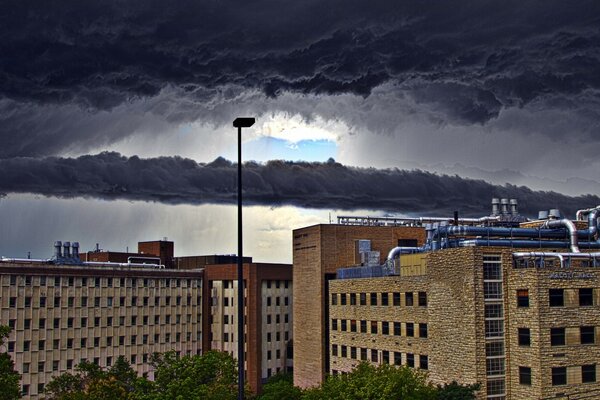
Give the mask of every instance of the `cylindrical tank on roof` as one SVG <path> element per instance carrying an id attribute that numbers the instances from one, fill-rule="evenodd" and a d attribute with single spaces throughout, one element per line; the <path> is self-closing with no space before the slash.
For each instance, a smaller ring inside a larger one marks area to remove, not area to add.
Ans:
<path id="1" fill-rule="evenodd" d="M 72 257 L 78 259 L 79 259 L 79 242 L 73 242 L 71 246 L 72 252 Z"/>

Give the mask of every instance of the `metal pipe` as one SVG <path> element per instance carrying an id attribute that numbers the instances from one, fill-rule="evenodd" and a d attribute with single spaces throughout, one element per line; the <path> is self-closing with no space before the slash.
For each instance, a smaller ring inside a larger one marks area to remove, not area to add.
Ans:
<path id="1" fill-rule="evenodd" d="M 135 267 L 152 268 L 165 269 L 165 265 L 161 264 L 154 264 L 136 263 L 132 263 L 102 262 L 97 262 L 90 261 L 84 262 L 78 265 L 91 266 L 96 266 L 119 267 Z"/>
<path id="2" fill-rule="evenodd" d="M 600 209 L 600 205 L 597 206 L 592 208 L 584 209 L 577 210 L 576 215 L 576 220 L 583 220 L 583 216 L 588 214 L 596 210 L 596 211 Z"/>
<path id="3" fill-rule="evenodd" d="M 127 259 L 128 263 L 132 263 L 131 262 L 132 259 L 139 260 L 149 260 L 158 261 L 160 264 L 160 257 L 145 257 L 129 256 Z"/>
<path id="4" fill-rule="evenodd" d="M 0 259 L 0 262 L 13 263 L 51 263 L 53 259 L 41 259 L 21 258 L 10 258 L 2 256 Z"/>
<path id="5" fill-rule="evenodd" d="M 564 262 L 565 258 L 570 259 L 584 259 L 593 260 L 595 265 L 597 258 L 600 258 L 600 253 L 584 253 L 576 252 L 566 253 L 544 252 L 516 252 L 512 254 L 514 259 L 524 259 L 547 258 L 558 258 L 563 269 L 565 266 Z"/>
<path id="6" fill-rule="evenodd" d="M 471 239 L 460 241 L 458 244 L 459 247 L 473 247 L 478 246 L 501 247 L 530 248 L 570 248 L 570 243 L 566 241 L 548 240 L 525 240 L 503 239 L 488 239 L 478 238 L 476 239 Z M 600 242 L 580 242 L 579 244 L 581 248 L 600 249 Z"/>
<path id="7" fill-rule="evenodd" d="M 398 247 L 392 248 L 388 254 L 387 259 L 388 260 L 392 260 L 396 258 L 401 254 L 410 254 L 422 252 L 426 249 L 423 247 L 410 247 L 400 246 Z"/>
<path id="8" fill-rule="evenodd" d="M 540 228 L 544 229 L 566 228 L 569 234 L 570 246 L 571 252 L 575 253 L 579 253 L 577 229 L 575 225 L 571 220 L 565 218 L 560 220 L 549 220 L 544 223 Z"/>

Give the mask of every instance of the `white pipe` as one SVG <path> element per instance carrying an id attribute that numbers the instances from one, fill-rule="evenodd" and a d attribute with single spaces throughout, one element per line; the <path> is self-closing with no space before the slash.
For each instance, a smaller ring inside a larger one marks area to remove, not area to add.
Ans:
<path id="1" fill-rule="evenodd" d="M 131 263 L 131 259 L 133 259 L 140 260 L 138 259 L 147 260 L 151 260 L 160 262 L 160 257 L 145 257 L 129 256 L 127 259 L 128 263 Z M 157 265 L 159 265 L 158 263 Z"/>
<path id="2" fill-rule="evenodd" d="M 412 247 L 400 246 L 398 247 L 392 248 L 388 254 L 387 259 L 388 260 L 392 260 L 394 259 L 401 254 L 403 250 L 407 250 L 411 252 L 406 254 L 411 254 L 416 251 L 422 251 L 422 248 L 418 247 Z"/>
<path id="3" fill-rule="evenodd" d="M 577 210 L 576 215 L 576 220 L 583 220 L 584 216 L 595 210 L 600 210 L 600 205 L 597 206 L 592 208 L 584 209 Z"/>
<path id="4" fill-rule="evenodd" d="M 97 266 L 120 267 L 139 267 L 152 268 L 164 269 L 165 265 L 159 264 L 155 264 L 133 263 L 126 263 L 106 262 L 83 262 L 82 265 Z"/>
<path id="5" fill-rule="evenodd" d="M 19 258 L 9 258 L 2 256 L 0 260 L 0 262 L 4 262 L 9 263 L 9 262 L 16 263 L 47 263 L 51 261 L 51 259 L 39 259 Z"/>
<path id="6" fill-rule="evenodd" d="M 523 258 L 527 259 L 544 258 L 558 258 L 561 264 L 561 268 L 565 268 L 564 263 L 565 258 L 572 259 L 585 259 L 594 260 L 595 264 L 600 257 L 600 253 L 577 253 L 579 252 L 571 253 L 542 252 L 516 252 L 512 254 L 514 259 Z"/>
<path id="7" fill-rule="evenodd" d="M 568 230 L 570 238 L 570 244 L 571 252 L 576 253 L 580 252 L 578 245 L 577 229 L 574 223 L 570 220 L 565 218 L 560 220 L 549 220 L 544 223 L 541 227 L 542 229 L 551 228 L 549 229 L 556 228 L 560 228 L 564 227 Z"/>

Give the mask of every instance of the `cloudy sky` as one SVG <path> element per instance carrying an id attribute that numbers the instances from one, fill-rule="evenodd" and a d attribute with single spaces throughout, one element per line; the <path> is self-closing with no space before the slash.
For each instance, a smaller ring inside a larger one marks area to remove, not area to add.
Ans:
<path id="1" fill-rule="evenodd" d="M 177 254 L 235 253 L 235 182 L 236 132 L 230 124 L 236 116 L 255 116 L 258 124 L 244 132 L 245 182 L 248 202 L 246 251 L 261 261 L 291 261 L 291 228 L 326 222 L 341 214 L 399 215 L 414 214 L 445 215 L 456 209 L 466 216 L 487 214 L 491 196 L 518 197 L 524 212 L 533 217 L 538 209 L 561 208 L 565 213 L 600 203 L 600 136 L 600 4 L 596 1 L 473 1 L 451 2 L 298 0 L 294 1 L 177 1 L 172 4 L 156 1 L 6 1 L 0 10 L 0 193 L 0 255 L 48 257 L 54 240 L 80 240 L 83 248 L 134 249 L 138 240 L 173 239 Z"/>

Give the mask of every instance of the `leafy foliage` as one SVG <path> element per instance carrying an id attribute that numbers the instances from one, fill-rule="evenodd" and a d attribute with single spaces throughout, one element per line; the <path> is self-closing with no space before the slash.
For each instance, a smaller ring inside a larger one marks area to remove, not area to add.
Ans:
<path id="1" fill-rule="evenodd" d="M 11 358 L 5 351 L 0 354 L 0 400 L 11 400 L 20 398 L 20 375 L 14 368 L 14 364 Z M 11 331 L 11 329 L 7 326 L 0 326 L 0 346 L 3 346 L 7 339 Z"/>
<path id="2" fill-rule="evenodd" d="M 269 379 L 267 383 L 263 385 L 262 393 L 258 398 L 258 400 L 301 400 L 302 396 L 302 390 L 293 385 L 293 376 L 288 373 L 284 374 L 278 374 Z"/>

